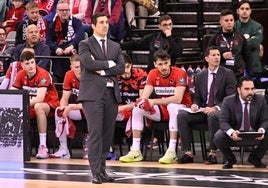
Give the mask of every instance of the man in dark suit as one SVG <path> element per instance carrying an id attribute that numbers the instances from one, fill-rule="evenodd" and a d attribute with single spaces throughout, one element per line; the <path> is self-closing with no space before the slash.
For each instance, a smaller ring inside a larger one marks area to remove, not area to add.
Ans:
<path id="1" fill-rule="evenodd" d="M 89 150 L 88 155 L 90 165 L 93 177 L 91 183 L 100 184 L 103 182 L 112 182 L 113 178 L 108 176 L 105 170 L 106 168 L 106 159 L 113 136 L 116 117 L 118 112 L 118 104 L 121 100 L 118 84 L 116 76 L 125 72 L 125 63 L 121 52 L 120 45 L 106 38 L 109 28 L 109 24 L 107 16 L 102 13 L 96 13 L 92 18 L 93 36 L 80 42 L 79 47 L 79 52 L 81 64 L 81 76 L 79 98 L 78 98 L 82 103 L 86 116 L 89 134 L 88 145 Z"/>
<path id="2" fill-rule="evenodd" d="M 236 141 L 241 140 L 239 136 L 240 131 L 244 131 L 248 129 L 250 131 L 256 131 L 262 133 L 262 136 L 256 138 L 261 141 L 256 148 L 254 148 L 248 158 L 248 162 L 252 164 L 257 168 L 266 168 L 266 164 L 263 164 L 261 160 L 265 154 L 268 148 L 268 138 L 267 134 L 268 124 L 268 117 L 267 104 L 264 96 L 256 94 L 254 94 L 254 84 L 252 79 L 248 77 L 241 77 L 238 84 L 237 91 L 238 93 L 225 98 L 223 102 L 222 107 L 220 118 L 220 129 L 216 132 L 214 140 L 216 145 L 223 154 L 226 161 L 223 166 L 224 169 L 231 169 L 236 162 L 236 159 L 230 148 L 232 146 L 236 146 Z M 243 115 L 245 111 L 249 111 L 248 115 Z M 247 129 L 247 121 L 249 125 Z"/>
<path id="3" fill-rule="evenodd" d="M 221 58 L 219 48 L 215 46 L 211 46 L 206 49 L 205 54 L 205 59 L 208 64 L 208 68 L 202 71 L 196 75 L 195 80 L 195 92 L 193 95 L 193 103 L 191 107 L 191 112 L 184 111 L 180 111 L 177 116 L 178 120 L 178 127 L 182 145 L 182 149 L 185 153 L 179 161 L 179 163 L 193 163 L 193 156 L 191 150 L 191 125 L 198 123 L 207 122 L 209 134 L 210 147 L 209 145 L 210 152 L 206 164 L 217 164 L 216 153 L 217 149 L 213 141 L 214 135 L 219 128 L 219 116 L 223 99 L 227 96 L 235 93 L 236 81 L 234 73 L 230 70 L 220 66 L 220 60 Z"/>

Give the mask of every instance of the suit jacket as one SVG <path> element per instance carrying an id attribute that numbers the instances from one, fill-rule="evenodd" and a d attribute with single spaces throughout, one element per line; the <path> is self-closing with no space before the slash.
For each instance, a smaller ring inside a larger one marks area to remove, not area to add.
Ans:
<path id="1" fill-rule="evenodd" d="M 121 51 L 120 45 L 110 40 L 107 41 L 107 59 L 103 54 L 101 47 L 95 37 L 92 35 L 89 39 L 84 40 L 79 43 L 79 51 L 81 66 L 81 77 L 79 93 L 79 98 L 78 96 L 79 101 L 83 101 L 87 100 L 92 101 L 99 101 L 102 97 L 105 91 L 107 82 L 107 77 L 111 78 L 114 82 L 114 91 L 116 100 L 118 103 L 122 101 L 121 100 L 118 83 L 116 76 L 119 74 L 123 74 L 125 70 L 125 65 L 123 57 Z M 116 66 L 109 68 L 108 60 L 113 60 L 116 64 Z M 101 76 L 95 72 L 99 70 L 105 70 L 106 76 Z"/>
<path id="2" fill-rule="evenodd" d="M 214 92 L 214 96 L 215 104 L 216 105 L 220 107 L 224 98 L 230 95 L 235 94 L 236 90 L 236 79 L 234 73 L 230 70 L 222 66 L 220 66 L 217 72 L 215 80 Z M 208 94 L 207 81 L 208 83 L 208 69 L 206 69 L 198 73 L 195 77 L 195 92 L 193 96 L 193 104 L 197 104 L 200 107 L 206 107 L 207 98 Z"/>
<path id="3" fill-rule="evenodd" d="M 239 130 L 241 126 L 243 114 L 242 109 L 242 105 L 238 94 L 237 94 L 226 97 L 225 99 L 224 99 L 221 110 L 220 123 L 220 128 L 225 132 L 232 128 L 232 129 L 237 130 Z M 268 116 L 267 105 L 265 97 L 261 95 L 255 94 L 250 104 L 250 109 L 249 113 L 250 117 L 250 123 L 252 128 L 257 131 L 260 128 L 264 128 L 267 132 L 268 126 Z"/>

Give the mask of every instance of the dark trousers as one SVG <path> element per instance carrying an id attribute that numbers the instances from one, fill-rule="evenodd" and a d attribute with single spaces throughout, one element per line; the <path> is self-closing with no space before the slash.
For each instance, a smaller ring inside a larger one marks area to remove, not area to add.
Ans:
<path id="1" fill-rule="evenodd" d="M 91 171 L 93 175 L 99 174 L 100 172 L 104 172 L 106 168 L 106 159 L 109 149 L 109 148 L 112 143 L 113 136 L 114 134 L 115 122 L 118 111 L 118 105 L 115 99 L 114 94 L 113 88 L 107 88 L 105 93 L 100 101 L 82 101 L 82 104 L 85 111 L 87 121 L 88 129 L 88 155 Z M 95 94 L 97 94 L 97 90 Z M 90 95 L 89 98 L 90 100 Z"/>
<path id="2" fill-rule="evenodd" d="M 216 132 L 215 136 L 214 141 L 219 150 L 222 152 L 225 160 L 232 161 L 232 162 L 236 161 L 235 157 L 231 149 L 232 146 L 236 146 L 235 141 L 231 138 L 224 132 L 220 129 Z M 268 136 L 266 132 L 264 138 L 260 143 L 252 152 L 252 153 L 260 159 L 262 159 L 266 152 L 268 148 Z"/>
<path id="3" fill-rule="evenodd" d="M 213 139 L 215 134 L 219 128 L 219 119 L 220 111 L 216 111 L 211 113 L 207 115 L 201 112 L 199 113 L 191 113 L 184 111 L 180 111 L 177 116 L 178 122 L 178 127 L 180 138 L 181 138 L 182 148 L 183 151 L 190 151 L 191 149 L 191 137 L 192 139 L 191 130 L 191 125 L 195 124 L 196 123 L 200 123 L 207 122 L 208 126 L 209 138 L 210 144 L 209 149 L 211 150 L 215 150 L 217 149 L 215 144 L 214 143 Z"/>

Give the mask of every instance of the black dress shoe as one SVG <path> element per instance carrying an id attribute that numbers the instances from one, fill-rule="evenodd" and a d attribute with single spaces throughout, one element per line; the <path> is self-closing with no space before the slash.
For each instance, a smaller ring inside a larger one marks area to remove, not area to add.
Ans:
<path id="1" fill-rule="evenodd" d="M 186 154 L 184 154 L 178 161 L 178 163 L 182 164 L 189 163 L 193 163 L 193 157 L 190 156 Z"/>
<path id="2" fill-rule="evenodd" d="M 221 168 L 226 169 L 232 169 L 233 168 L 233 164 L 235 163 L 228 161 L 226 161 L 223 165 L 223 167 Z"/>
<path id="3" fill-rule="evenodd" d="M 252 164 L 257 168 L 266 168 L 266 165 L 261 162 L 261 159 L 260 159 L 255 155 L 251 153 L 248 158 L 248 162 Z"/>
<path id="4" fill-rule="evenodd" d="M 106 172 L 101 172 L 100 175 L 102 181 L 105 182 L 113 182 L 114 180 L 115 179 L 109 176 L 108 175 Z"/>
<path id="5" fill-rule="evenodd" d="M 214 164 L 217 164 L 217 159 L 215 155 L 209 155 L 207 161 L 204 163 L 208 165 Z"/>
<path id="6" fill-rule="evenodd" d="M 92 179 L 92 183 L 95 184 L 102 184 L 102 179 L 100 175 L 93 175 Z"/>

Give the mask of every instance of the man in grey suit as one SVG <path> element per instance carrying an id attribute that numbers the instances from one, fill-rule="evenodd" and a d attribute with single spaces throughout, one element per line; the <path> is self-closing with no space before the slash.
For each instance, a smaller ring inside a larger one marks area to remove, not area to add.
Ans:
<path id="1" fill-rule="evenodd" d="M 92 176 L 92 183 L 99 184 L 103 182 L 111 182 L 115 180 L 106 173 L 106 159 L 113 137 L 116 117 L 118 112 L 118 104 L 121 100 L 118 83 L 116 77 L 119 74 L 123 74 L 125 70 L 125 63 L 121 52 L 120 45 L 106 38 L 109 28 L 109 24 L 107 16 L 102 13 L 97 13 L 92 16 L 92 27 L 94 31 L 92 36 L 89 38 L 80 42 L 79 47 L 79 52 L 81 64 L 81 76 L 79 98 L 78 98 L 81 102 L 85 111 L 89 133 L 88 146 L 89 150 L 88 155 Z"/>
<path id="2" fill-rule="evenodd" d="M 193 103 L 191 107 L 191 112 L 184 111 L 180 111 L 177 116 L 178 120 L 178 127 L 182 145 L 182 150 L 185 153 L 179 161 L 179 163 L 193 163 L 193 156 L 191 150 L 191 125 L 198 123 L 207 122 L 209 134 L 210 147 L 209 145 L 210 152 L 206 164 L 217 164 L 216 153 L 217 149 L 213 141 L 214 135 L 219 128 L 219 116 L 223 99 L 227 96 L 235 93 L 236 81 L 234 73 L 229 69 L 220 66 L 220 57 L 221 59 L 219 48 L 215 46 L 211 46 L 206 49 L 205 54 L 205 59 L 208 64 L 208 68 L 202 71 L 195 76 L 195 91 L 193 95 Z"/>
<path id="3" fill-rule="evenodd" d="M 268 148 L 268 138 L 267 134 L 268 124 L 268 117 L 267 104 L 264 96 L 262 95 L 254 94 L 254 84 L 252 79 L 248 77 L 241 77 L 238 84 L 237 90 L 237 94 L 226 97 L 223 102 L 222 107 L 220 118 L 220 129 L 216 132 L 214 140 L 216 145 L 223 154 L 226 161 L 223 166 L 224 169 L 228 169 L 233 168 L 233 164 L 236 164 L 236 159 L 230 148 L 232 146 L 236 146 L 236 141 L 241 140 L 238 134 L 242 131 L 256 131 L 262 133 L 262 135 L 256 139 L 261 141 L 260 142 L 257 147 L 255 147 L 251 153 L 248 158 L 248 162 L 252 164 L 257 168 L 266 168 L 266 165 L 261 162 L 261 160 L 265 154 Z M 247 115 L 244 115 L 245 111 L 248 111 Z M 246 125 L 250 125 L 247 127 Z"/>

